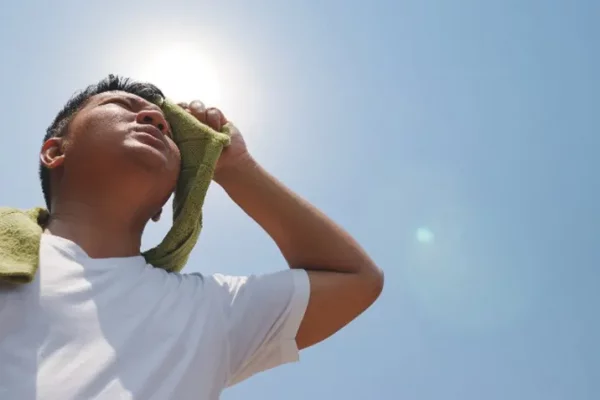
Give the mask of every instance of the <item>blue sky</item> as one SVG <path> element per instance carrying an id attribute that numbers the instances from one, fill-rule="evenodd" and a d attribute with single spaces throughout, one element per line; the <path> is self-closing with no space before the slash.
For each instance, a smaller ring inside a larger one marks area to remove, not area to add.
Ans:
<path id="1" fill-rule="evenodd" d="M 36 173 L 37 155 L 45 129 L 70 94 L 112 72 L 139 78 L 152 75 L 168 95 L 202 99 L 221 108 L 240 127 L 257 159 L 270 171 L 353 233 L 386 272 L 386 286 L 378 304 L 333 338 L 302 353 L 301 362 L 263 373 L 225 392 L 222 399 L 340 399 L 583 400 L 600 398 L 599 246 L 600 204 L 599 167 L 600 3 L 591 1 L 371 1 L 174 1 L 105 1 L 101 2 L 41 1 L 4 2 L 0 7 L 0 85 L 5 147 L 0 161 L 1 205 L 28 207 L 43 204 Z M 226 198 L 220 187 L 212 186 L 206 206 L 205 229 L 187 271 L 245 274 L 283 269 L 284 261 L 266 235 Z M 164 222 L 150 227 L 144 239 L 147 246 L 158 242 L 169 226 Z M 175 47 L 187 53 L 164 56 Z"/>

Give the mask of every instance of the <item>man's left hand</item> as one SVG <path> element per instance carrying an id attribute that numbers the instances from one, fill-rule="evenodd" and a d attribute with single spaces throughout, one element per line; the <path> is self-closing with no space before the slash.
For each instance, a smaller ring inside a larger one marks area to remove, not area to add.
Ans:
<path id="1" fill-rule="evenodd" d="M 202 123 L 207 125 L 218 132 L 222 132 L 224 126 L 227 124 L 231 134 L 231 143 L 228 147 L 224 149 L 217 163 L 215 170 L 215 180 L 218 181 L 220 176 L 235 169 L 239 164 L 247 161 L 250 157 L 246 144 L 240 132 L 224 115 L 219 109 L 213 107 L 207 108 L 200 100 L 195 100 L 190 103 L 180 103 L 178 104 L 194 116 Z"/>

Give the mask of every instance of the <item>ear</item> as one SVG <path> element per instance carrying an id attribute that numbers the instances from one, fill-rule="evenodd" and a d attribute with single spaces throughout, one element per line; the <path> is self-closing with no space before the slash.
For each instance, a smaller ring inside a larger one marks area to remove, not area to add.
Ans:
<path id="1" fill-rule="evenodd" d="M 63 164 L 65 156 L 63 150 L 62 139 L 54 137 L 49 139 L 43 144 L 40 155 L 40 159 L 42 163 L 46 168 L 51 169 L 57 168 Z"/>
<path id="2" fill-rule="evenodd" d="M 162 212 L 162 207 L 152 218 L 152 219 L 154 222 L 158 222 L 160 219 Z"/>

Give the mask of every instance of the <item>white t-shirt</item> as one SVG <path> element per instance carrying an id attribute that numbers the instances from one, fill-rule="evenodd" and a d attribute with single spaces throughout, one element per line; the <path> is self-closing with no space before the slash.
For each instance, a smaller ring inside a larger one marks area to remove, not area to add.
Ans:
<path id="1" fill-rule="evenodd" d="M 31 400 L 106 399 L 183 400 L 218 399 L 222 390 L 257 373 L 299 359 L 295 337 L 309 300 L 309 280 L 304 270 L 287 270 L 275 273 L 248 277 L 169 273 L 146 264 L 142 256 L 124 258 L 92 259 L 76 244 L 60 237 L 44 234 L 42 238 L 38 274 L 32 283 L 15 287 L 0 284 L 0 399 Z"/>

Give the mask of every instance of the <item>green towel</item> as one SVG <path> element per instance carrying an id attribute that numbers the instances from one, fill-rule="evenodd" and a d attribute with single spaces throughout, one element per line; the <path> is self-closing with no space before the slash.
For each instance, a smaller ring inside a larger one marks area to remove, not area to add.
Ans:
<path id="1" fill-rule="evenodd" d="M 225 125 L 222 134 L 203 124 L 178 105 L 168 100 L 161 100 L 156 102 L 161 108 L 172 129 L 174 140 L 181 152 L 181 169 L 175 192 L 173 204 L 173 225 L 163 240 L 158 246 L 142 253 L 147 262 L 155 267 L 177 272 L 183 269 L 198 238 L 202 227 L 202 208 L 208 188 L 214 175 L 214 168 L 224 147 L 230 144 L 230 125 Z M 28 283 L 34 279 L 39 262 L 39 249 L 42 232 L 49 216 L 48 211 L 42 208 L 35 208 L 28 210 L 0 207 L 0 281 L 16 284 Z"/>

